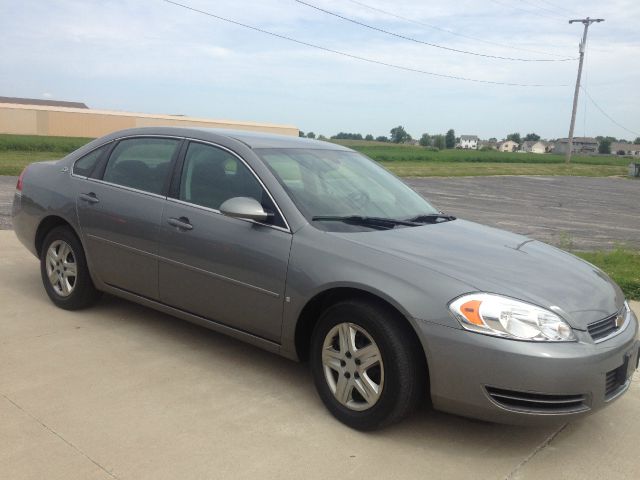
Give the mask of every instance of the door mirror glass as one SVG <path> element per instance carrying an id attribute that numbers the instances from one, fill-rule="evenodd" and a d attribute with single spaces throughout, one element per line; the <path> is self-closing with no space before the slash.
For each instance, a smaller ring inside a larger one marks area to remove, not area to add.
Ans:
<path id="1" fill-rule="evenodd" d="M 270 214 L 265 212 L 261 204 L 253 198 L 247 197 L 235 197 L 224 201 L 220 207 L 220 212 L 227 216 L 237 218 L 253 220 L 263 222 L 269 218 Z"/>

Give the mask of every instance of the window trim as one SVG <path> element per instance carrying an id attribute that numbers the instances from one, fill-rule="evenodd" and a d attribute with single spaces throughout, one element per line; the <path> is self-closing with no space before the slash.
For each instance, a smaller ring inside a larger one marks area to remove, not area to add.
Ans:
<path id="1" fill-rule="evenodd" d="M 238 154 L 229 148 L 214 142 L 186 137 L 180 152 L 180 156 L 175 166 L 172 179 L 166 199 L 172 202 L 193 207 L 227 217 L 232 218 L 225 215 L 219 210 L 186 201 L 179 198 L 179 191 L 182 179 L 183 169 L 186 159 L 186 155 L 188 148 L 191 143 L 198 143 L 208 145 L 225 151 L 238 159 L 248 170 L 254 177 L 270 198 L 286 227 L 256 221 L 248 219 L 236 218 L 238 220 L 272 228 L 289 233 L 292 233 L 289 223 L 275 199 L 262 180 L 251 166 Z"/>

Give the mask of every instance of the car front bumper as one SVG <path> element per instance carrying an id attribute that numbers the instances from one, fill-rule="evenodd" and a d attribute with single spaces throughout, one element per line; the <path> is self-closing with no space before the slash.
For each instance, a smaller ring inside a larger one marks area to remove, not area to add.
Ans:
<path id="1" fill-rule="evenodd" d="M 601 409 L 620 397 L 629 387 L 631 375 L 637 367 L 640 344 L 638 337 L 638 321 L 633 312 L 629 312 L 626 325 L 614 336 L 596 344 L 587 332 L 575 331 L 579 338 L 578 342 L 532 342 L 509 340 L 417 320 L 429 367 L 431 397 L 434 407 L 439 410 L 494 422 L 516 424 L 536 424 L 565 422 Z"/>

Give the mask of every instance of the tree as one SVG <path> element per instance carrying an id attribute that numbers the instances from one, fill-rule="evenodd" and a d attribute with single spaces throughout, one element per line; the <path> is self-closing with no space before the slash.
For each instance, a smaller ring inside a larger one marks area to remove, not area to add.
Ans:
<path id="1" fill-rule="evenodd" d="M 490 137 L 488 141 L 490 142 L 497 143 L 497 138 L 493 137 Z"/>
<path id="2" fill-rule="evenodd" d="M 373 141 L 374 139 L 373 135 L 371 134 L 367 134 L 364 139 L 368 141 Z"/>
<path id="3" fill-rule="evenodd" d="M 636 139 L 632 142 L 635 144 L 640 144 L 640 137 L 636 137 Z"/>
<path id="4" fill-rule="evenodd" d="M 436 135 L 432 137 L 432 146 L 442 150 L 446 148 L 446 140 L 444 135 Z"/>
<path id="5" fill-rule="evenodd" d="M 603 139 L 599 144 L 598 148 L 598 152 L 601 154 L 610 154 L 611 152 L 611 141 L 608 139 Z"/>
<path id="6" fill-rule="evenodd" d="M 305 133 L 301 130 L 299 130 L 299 137 L 305 137 Z"/>
<path id="7" fill-rule="evenodd" d="M 447 149 L 451 149 L 455 147 L 455 140 L 456 142 L 455 132 L 452 128 L 446 133 L 445 140 L 445 144 Z"/>
<path id="8" fill-rule="evenodd" d="M 327 139 L 324 135 L 320 134 L 317 138 L 317 139 L 322 141 L 326 141 Z"/>
<path id="9" fill-rule="evenodd" d="M 362 140 L 363 138 L 361 134 L 349 133 L 341 132 L 331 137 L 333 139 L 345 139 L 358 140 Z"/>
<path id="10" fill-rule="evenodd" d="M 540 140 L 541 137 L 538 135 L 534 133 L 529 133 L 525 136 L 524 141 L 536 141 Z"/>
<path id="11" fill-rule="evenodd" d="M 375 141 L 382 142 L 389 142 L 389 138 L 385 136 L 379 136 L 375 138 Z"/>
<path id="12" fill-rule="evenodd" d="M 306 136 L 308 138 L 315 139 L 316 137 L 317 136 L 313 133 L 315 132 L 308 132 Z"/>
<path id="13" fill-rule="evenodd" d="M 510 140 L 515 142 L 516 143 L 520 144 L 521 142 L 521 137 L 519 133 L 512 133 L 507 135 L 506 140 Z"/>
<path id="14" fill-rule="evenodd" d="M 396 143 L 403 143 L 411 139 L 411 137 L 402 126 L 397 126 L 399 127 L 392 128 L 390 131 L 391 142 Z"/>
<path id="15" fill-rule="evenodd" d="M 419 144 L 424 147 L 431 146 L 431 142 L 432 140 L 431 136 L 427 133 L 423 133 L 419 141 Z"/>

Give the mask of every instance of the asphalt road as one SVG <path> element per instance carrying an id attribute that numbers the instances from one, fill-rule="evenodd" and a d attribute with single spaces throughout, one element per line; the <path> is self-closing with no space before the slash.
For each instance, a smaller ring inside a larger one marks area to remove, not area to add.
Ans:
<path id="1" fill-rule="evenodd" d="M 611 248 L 619 244 L 640 249 L 640 181 L 621 178 L 499 176 L 494 177 L 438 178 L 409 178 L 404 180 L 428 199 L 438 208 L 459 217 L 522 234 L 565 248 L 584 250 Z M 10 212 L 16 177 L 0 177 L 0 229 L 11 228 Z"/>
<path id="2" fill-rule="evenodd" d="M 0 233 L 0 478 L 15 480 L 63 479 L 72 480 L 308 479 L 537 479 L 599 480 L 640 478 L 640 463 L 637 450 L 640 437 L 640 372 L 635 373 L 629 392 L 609 407 L 589 417 L 561 426 L 529 428 L 490 424 L 435 412 L 425 407 L 400 424 L 378 432 L 362 433 L 349 429 L 332 418 L 316 395 L 308 368 L 211 331 L 107 295 L 92 309 L 75 312 L 60 310 L 49 301 L 41 285 L 38 262 L 8 230 Z"/>

